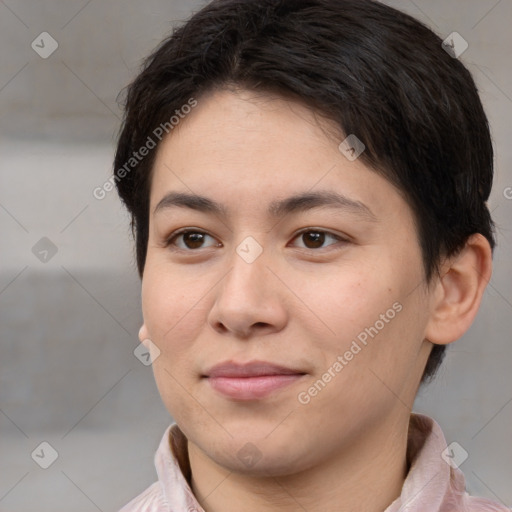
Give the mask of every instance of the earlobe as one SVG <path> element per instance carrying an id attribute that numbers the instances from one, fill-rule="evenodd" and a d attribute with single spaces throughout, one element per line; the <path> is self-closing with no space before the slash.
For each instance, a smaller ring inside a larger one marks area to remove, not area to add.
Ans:
<path id="1" fill-rule="evenodd" d="M 447 260 L 433 294 L 433 301 L 431 315 L 425 333 L 425 337 L 435 344 L 446 344 L 456 341 L 469 329 L 478 311 L 486 286 L 490 279 L 492 272 L 492 252 L 488 240 L 482 235 L 478 233 L 470 236 L 465 246 L 459 254 Z"/>
<path id="2" fill-rule="evenodd" d="M 149 333 L 145 324 L 145 322 L 140 329 L 139 332 L 138 337 L 140 342 L 142 343 L 147 339 L 149 339 Z"/>

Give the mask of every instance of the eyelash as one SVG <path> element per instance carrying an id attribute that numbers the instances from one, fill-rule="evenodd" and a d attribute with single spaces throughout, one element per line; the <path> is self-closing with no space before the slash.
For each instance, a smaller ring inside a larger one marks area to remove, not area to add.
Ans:
<path id="1" fill-rule="evenodd" d="M 185 228 L 172 233 L 165 241 L 165 247 L 169 248 L 174 251 L 181 252 L 197 252 L 201 249 L 206 249 L 202 247 L 197 249 L 184 249 L 177 247 L 174 243 L 175 239 L 182 235 L 189 234 L 200 234 L 212 237 L 207 233 L 198 229 Z M 338 236 L 326 230 L 311 228 L 305 228 L 294 235 L 293 240 L 306 233 L 322 233 L 342 243 L 349 243 L 349 239 Z M 299 248 L 302 249 L 318 252 L 331 246 L 337 244 L 331 244 L 327 246 L 315 249 L 304 247 Z"/>

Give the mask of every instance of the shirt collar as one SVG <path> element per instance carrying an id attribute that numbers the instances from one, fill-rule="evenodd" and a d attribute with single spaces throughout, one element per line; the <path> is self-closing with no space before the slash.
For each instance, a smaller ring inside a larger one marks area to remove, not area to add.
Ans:
<path id="1" fill-rule="evenodd" d="M 457 509 L 466 510 L 466 499 L 470 498 L 465 491 L 465 480 L 462 472 L 445 461 L 443 454 L 447 449 L 446 440 L 438 423 L 430 417 L 413 412 L 410 417 L 407 447 L 407 462 L 409 470 L 402 488 L 401 495 L 386 508 L 385 512 L 438 512 Z M 174 423 L 167 428 L 155 456 L 155 464 L 164 500 L 171 511 L 185 511 L 204 512 L 191 490 L 191 474 L 186 437 L 177 424 Z M 501 508 L 478 508 L 478 510 L 501 510 Z M 487 500 L 475 498 L 482 505 Z"/>

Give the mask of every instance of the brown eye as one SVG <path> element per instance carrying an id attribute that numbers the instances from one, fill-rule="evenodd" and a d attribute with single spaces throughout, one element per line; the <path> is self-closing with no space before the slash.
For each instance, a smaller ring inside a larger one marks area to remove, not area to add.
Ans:
<path id="1" fill-rule="evenodd" d="M 342 238 L 327 232 L 320 230 L 314 230 L 311 229 L 300 232 L 297 236 L 296 239 L 302 240 L 304 247 L 302 248 L 311 249 L 317 249 L 334 245 L 333 243 L 323 246 L 327 239 L 331 238 L 335 241 L 347 241 Z"/>
<path id="2" fill-rule="evenodd" d="M 322 246 L 325 240 L 325 233 L 317 232 L 307 232 L 302 234 L 302 239 L 308 248 L 318 248 Z"/>
<path id="3" fill-rule="evenodd" d="M 186 247 L 191 249 L 195 249 L 200 248 L 204 241 L 205 235 L 201 233 L 188 232 L 183 234 L 183 241 Z"/>
<path id="4" fill-rule="evenodd" d="M 199 231 L 195 231 L 190 230 L 186 231 L 183 231 L 176 233 L 169 238 L 165 246 L 175 246 L 177 249 L 186 251 L 200 249 L 208 246 L 203 245 L 206 239 L 210 237 L 213 241 L 215 239 L 206 233 Z M 174 243 L 181 238 L 182 243 L 180 244 Z M 217 246 L 221 245 L 217 243 L 209 246 Z"/>

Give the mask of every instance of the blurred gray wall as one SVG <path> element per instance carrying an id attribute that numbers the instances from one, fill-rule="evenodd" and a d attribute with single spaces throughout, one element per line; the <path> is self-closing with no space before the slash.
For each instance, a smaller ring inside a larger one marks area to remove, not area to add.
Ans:
<path id="1" fill-rule="evenodd" d="M 170 418 L 158 396 L 150 370 L 133 355 L 141 320 L 138 278 L 135 269 L 127 217 L 113 191 L 100 201 L 91 192 L 110 176 L 114 144 L 121 114 L 115 96 L 135 75 L 143 57 L 178 23 L 204 2 L 151 0 L 143 3 L 131 0 L 30 2 L 7 0 L 0 2 L 0 412 L 0 512 L 47 511 L 115 510 L 154 481 L 153 453 Z M 457 441 L 470 455 L 461 467 L 466 476 L 469 492 L 512 505 L 512 379 L 510 369 L 512 358 L 512 271 L 510 266 L 512 214 L 512 125 L 512 71 L 510 67 L 512 3 L 502 0 L 410 0 L 386 2 L 421 19 L 443 37 L 458 31 L 470 45 L 461 58 L 474 74 L 491 123 L 497 152 L 495 184 L 490 204 L 498 227 L 498 245 L 494 261 L 495 269 L 478 318 L 466 336 L 449 347 L 447 358 L 435 382 L 420 392 L 415 409 L 432 416 L 441 424 L 448 442 Z M 45 440 L 59 453 L 55 463 L 43 471 L 30 455 Z"/>

